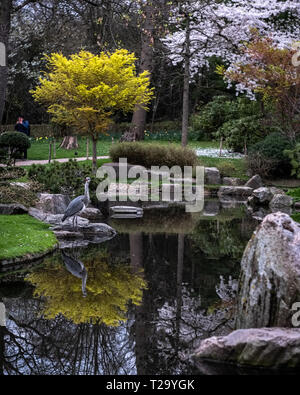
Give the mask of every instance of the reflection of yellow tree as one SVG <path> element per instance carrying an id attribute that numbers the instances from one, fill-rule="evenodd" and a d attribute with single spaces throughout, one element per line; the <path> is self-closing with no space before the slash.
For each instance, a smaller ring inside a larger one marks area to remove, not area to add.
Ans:
<path id="1" fill-rule="evenodd" d="M 83 260 L 85 266 L 88 274 L 87 287 L 87 298 L 82 298 L 81 280 L 71 275 L 59 261 L 48 260 L 43 268 L 30 274 L 26 279 L 36 287 L 34 295 L 37 297 L 46 297 L 46 304 L 43 314 L 46 319 L 53 319 L 60 313 L 75 323 L 94 323 L 101 322 L 111 326 L 118 326 L 121 321 L 125 321 L 129 301 L 136 305 L 140 305 L 142 300 L 143 291 L 146 287 L 146 283 L 142 276 L 142 273 L 132 273 L 131 268 L 122 264 L 109 265 L 109 255 L 102 251 Z"/>

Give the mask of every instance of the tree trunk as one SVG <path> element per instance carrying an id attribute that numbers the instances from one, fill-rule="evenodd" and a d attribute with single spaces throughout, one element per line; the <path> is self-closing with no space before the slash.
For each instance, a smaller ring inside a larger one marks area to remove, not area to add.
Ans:
<path id="1" fill-rule="evenodd" d="M 186 147 L 188 143 L 188 138 L 189 116 L 189 104 L 190 82 L 190 22 L 187 16 L 186 40 L 185 45 L 184 66 L 185 64 L 184 79 L 183 98 L 182 133 L 182 147 Z"/>
<path id="2" fill-rule="evenodd" d="M 98 138 L 92 137 L 93 153 L 93 159 L 92 170 L 94 175 L 96 175 L 97 171 L 97 146 Z"/>
<path id="3" fill-rule="evenodd" d="M 49 154 L 48 163 L 51 163 L 52 159 L 52 141 L 50 138 L 49 143 Z"/>
<path id="4" fill-rule="evenodd" d="M 66 149 L 67 150 L 78 149 L 79 147 L 77 136 L 65 136 L 60 146 L 60 148 Z"/>
<path id="5" fill-rule="evenodd" d="M 154 27 L 154 6 L 151 1 L 145 7 L 143 13 L 144 22 L 142 30 L 142 49 L 140 58 L 141 62 L 139 72 L 142 73 L 147 70 L 150 74 L 151 79 L 151 75 L 153 66 L 153 53 L 154 39 L 153 35 Z M 142 107 L 137 105 L 134 112 L 129 133 L 125 134 L 123 140 L 131 141 L 142 140 L 144 139 L 144 134 L 146 127 L 147 115 L 147 111 Z"/>
<path id="6" fill-rule="evenodd" d="M 86 150 L 87 160 L 89 160 L 89 137 L 87 137 L 86 142 Z"/>
<path id="7" fill-rule="evenodd" d="M 6 94 L 8 77 L 7 54 L 8 39 L 9 35 L 11 19 L 11 14 L 12 4 L 11 0 L 1 0 L 0 5 L 0 66 L 0 125 L 2 122 L 5 105 Z"/>

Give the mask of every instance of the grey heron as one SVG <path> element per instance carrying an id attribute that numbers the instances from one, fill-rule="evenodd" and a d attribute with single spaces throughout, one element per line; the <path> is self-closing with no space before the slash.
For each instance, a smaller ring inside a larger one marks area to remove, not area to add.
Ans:
<path id="1" fill-rule="evenodd" d="M 71 257 L 65 254 L 65 253 L 62 249 L 62 257 L 65 264 L 66 268 L 71 274 L 80 279 L 82 279 L 82 289 L 83 297 L 87 297 L 86 287 L 87 277 L 87 272 L 85 267 L 82 262 Z"/>
<path id="2" fill-rule="evenodd" d="M 73 217 L 73 227 L 74 229 L 74 224 L 76 220 L 76 229 L 78 225 L 77 221 L 77 217 L 81 212 L 85 210 L 86 207 L 90 202 L 89 185 L 91 181 L 91 180 L 88 176 L 85 181 L 85 194 L 76 198 L 73 200 L 71 202 L 67 208 L 63 217 L 62 222 L 63 222 L 67 219 Z"/>

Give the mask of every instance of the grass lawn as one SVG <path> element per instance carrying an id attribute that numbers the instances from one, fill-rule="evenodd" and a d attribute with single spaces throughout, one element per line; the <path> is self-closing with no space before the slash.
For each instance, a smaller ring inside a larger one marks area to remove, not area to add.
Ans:
<path id="1" fill-rule="evenodd" d="M 40 141 L 31 141 L 31 147 L 28 151 L 28 160 L 47 160 L 49 157 L 49 141 L 44 139 Z M 74 159 L 80 157 L 86 157 L 87 152 L 86 151 L 86 139 L 78 137 L 79 148 L 76 150 L 68 150 L 59 148 L 61 142 L 56 142 L 56 159 L 62 159 L 67 158 Z M 112 143 L 109 141 L 99 141 L 98 146 L 97 156 L 107 156 Z M 90 142 L 90 156 L 92 156 L 92 145 Z"/>
<path id="2" fill-rule="evenodd" d="M 49 141 L 44 139 L 40 141 L 32 141 L 31 147 L 28 151 L 28 160 L 47 160 L 49 156 Z M 60 142 L 56 143 L 56 159 L 86 157 L 86 141 L 84 138 L 78 137 L 79 147 L 77 150 L 67 150 L 59 148 Z M 97 156 L 108 156 L 112 143 L 111 141 L 107 140 L 99 140 L 97 147 Z M 219 144 L 218 142 L 208 141 L 199 142 L 193 141 L 188 144 L 191 149 L 200 148 L 218 148 Z M 169 145 L 171 141 L 145 141 L 144 144 L 152 144 Z M 92 156 L 92 148 L 90 143 L 90 156 Z M 175 142 L 173 144 L 179 146 L 182 144 Z"/>
<path id="3" fill-rule="evenodd" d="M 21 257 L 27 254 L 32 254 L 46 252 L 52 248 L 57 244 L 57 240 L 53 233 L 49 230 L 49 226 L 27 215 L 22 215 L 10 216 L 0 215 L 0 260 Z"/>

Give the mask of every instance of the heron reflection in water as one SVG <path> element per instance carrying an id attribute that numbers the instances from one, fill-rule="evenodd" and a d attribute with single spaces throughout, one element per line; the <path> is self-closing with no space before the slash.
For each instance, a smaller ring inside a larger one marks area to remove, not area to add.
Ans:
<path id="1" fill-rule="evenodd" d="M 87 271 L 83 263 L 79 260 L 69 256 L 63 250 L 61 251 L 63 260 L 67 270 L 73 275 L 78 278 L 82 280 L 82 289 L 83 297 L 87 297 L 86 286 L 87 280 L 88 274 L 87 276 Z"/>

